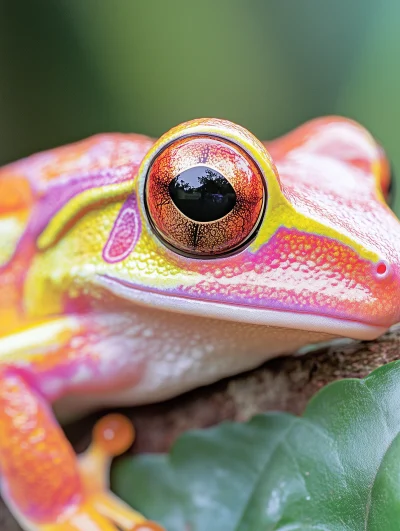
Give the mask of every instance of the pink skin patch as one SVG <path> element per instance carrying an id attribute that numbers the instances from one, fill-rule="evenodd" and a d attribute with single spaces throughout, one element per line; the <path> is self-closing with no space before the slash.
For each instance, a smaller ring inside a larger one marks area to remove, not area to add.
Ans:
<path id="1" fill-rule="evenodd" d="M 138 240 L 141 230 L 141 225 L 140 216 L 137 207 L 136 195 L 132 194 L 125 202 L 115 222 L 107 242 L 103 251 L 103 259 L 109 263 L 113 263 L 121 261 L 127 257 L 133 250 Z"/>
<path id="2" fill-rule="evenodd" d="M 385 260 L 374 263 L 362 258 L 350 247 L 334 239 L 319 235 L 282 227 L 254 254 L 247 249 L 228 259 L 192 262 L 202 277 L 196 284 L 182 285 L 172 290 L 173 294 L 195 299 L 278 310 L 311 313 L 345 319 L 356 320 L 384 326 L 391 319 L 396 323 L 399 313 L 397 279 L 396 270 Z"/>

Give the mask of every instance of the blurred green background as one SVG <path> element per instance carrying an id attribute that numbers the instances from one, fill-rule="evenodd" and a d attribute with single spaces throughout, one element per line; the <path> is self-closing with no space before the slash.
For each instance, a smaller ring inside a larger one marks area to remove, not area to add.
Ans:
<path id="1" fill-rule="evenodd" d="M 384 145 L 400 176 L 400 30 L 400 2 L 396 0 L 202 0 L 0 0 L 0 163 L 102 131 L 131 131 L 157 136 L 173 125 L 193 117 L 212 116 L 228 118 L 245 126 L 262 139 L 272 138 L 315 116 L 334 113 L 352 117 L 365 124 Z M 400 213 L 400 199 L 397 193 L 396 210 Z"/>

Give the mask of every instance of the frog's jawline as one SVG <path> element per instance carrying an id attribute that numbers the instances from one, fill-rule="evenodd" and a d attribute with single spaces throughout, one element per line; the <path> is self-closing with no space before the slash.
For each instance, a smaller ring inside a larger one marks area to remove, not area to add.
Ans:
<path id="1" fill-rule="evenodd" d="M 387 329 L 386 327 L 371 325 L 360 322 L 305 313 L 277 310 L 263 309 L 247 306 L 234 306 L 228 303 L 215 302 L 194 300 L 180 296 L 159 293 L 153 290 L 144 289 L 128 282 L 108 275 L 99 275 L 98 279 L 103 286 L 117 296 L 140 305 L 185 314 L 257 325 L 312 331 L 356 339 L 367 340 L 372 340 L 383 334 Z"/>

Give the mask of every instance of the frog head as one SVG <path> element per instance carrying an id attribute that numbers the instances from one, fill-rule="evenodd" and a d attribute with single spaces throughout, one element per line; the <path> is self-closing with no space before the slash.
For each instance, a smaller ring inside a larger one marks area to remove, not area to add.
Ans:
<path id="1" fill-rule="evenodd" d="M 122 138 L 111 135 L 96 137 L 97 157 L 87 155 L 89 167 L 95 160 L 104 166 L 88 188 L 77 193 L 58 209 L 38 234 L 37 245 L 42 256 L 34 269 L 35 286 L 30 293 L 38 289 L 38 276 L 50 286 L 58 285 L 70 302 L 85 293 L 99 300 L 106 292 L 119 300 L 180 313 L 269 326 L 315 331 L 363 339 L 374 338 L 400 319 L 400 223 L 385 202 L 389 186 L 388 164 L 382 149 L 366 130 L 354 122 L 342 118 L 330 117 L 312 121 L 274 142 L 262 143 L 245 129 L 228 121 L 216 119 L 193 120 L 172 129 L 155 142 L 137 137 L 124 136 L 125 148 L 105 161 L 101 157 L 101 145 L 106 143 L 111 152 Z M 139 154 L 134 165 L 130 158 L 135 149 Z"/>

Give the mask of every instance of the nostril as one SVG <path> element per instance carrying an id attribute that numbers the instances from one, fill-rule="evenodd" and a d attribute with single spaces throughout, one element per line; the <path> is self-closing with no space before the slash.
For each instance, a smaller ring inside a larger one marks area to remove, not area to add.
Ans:
<path id="1" fill-rule="evenodd" d="M 384 260 L 381 260 L 376 264 L 375 269 L 376 276 L 380 279 L 382 279 L 387 278 L 390 273 L 390 264 Z"/>

